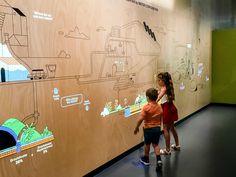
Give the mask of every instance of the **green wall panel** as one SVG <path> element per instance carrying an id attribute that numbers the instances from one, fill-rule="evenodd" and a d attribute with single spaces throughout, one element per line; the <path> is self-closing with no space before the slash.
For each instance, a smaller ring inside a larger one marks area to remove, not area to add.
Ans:
<path id="1" fill-rule="evenodd" d="M 226 30 L 217 30 L 213 31 L 212 36 L 212 102 L 217 103 L 221 103 L 236 104 L 236 29 L 228 29 Z"/>

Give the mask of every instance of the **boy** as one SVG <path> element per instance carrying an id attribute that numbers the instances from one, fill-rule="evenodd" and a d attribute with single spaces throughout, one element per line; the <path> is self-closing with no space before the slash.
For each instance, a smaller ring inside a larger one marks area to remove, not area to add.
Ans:
<path id="1" fill-rule="evenodd" d="M 160 155 L 160 149 L 158 145 L 161 132 L 161 125 L 162 109 L 160 105 L 156 102 L 158 96 L 158 92 L 157 90 L 153 88 L 149 88 L 146 92 L 146 96 L 147 98 L 148 104 L 143 107 L 141 114 L 137 122 L 136 129 L 135 127 L 134 134 L 137 134 L 139 131 L 139 127 L 141 124 L 143 120 L 144 122 L 144 128 L 143 126 L 144 134 L 144 156 L 141 157 L 140 161 L 145 165 L 149 165 L 149 158 L 150 144 L 152 144 L 155 152 L 156 156 L 157 163 L 156 170 L 161 170 L 162 166 L 162 161 Z"/>

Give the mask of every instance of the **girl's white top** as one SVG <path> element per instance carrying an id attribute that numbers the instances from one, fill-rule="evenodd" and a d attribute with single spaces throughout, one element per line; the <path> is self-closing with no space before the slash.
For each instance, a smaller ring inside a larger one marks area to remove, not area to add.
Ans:
<path id="1" fill-rule="evenodd" d="M 168 100 L 167 94 L 164 94 L 160 101 L 162 105 L 163 104 L 166 103 Z"/>
<path id="2" fill-rule="evenodd" d="M 163 87 L 161 87 L 159 95 L 158 93 L 158 98 L 161 98 L 158 103 L 163 104 L 168 101 L 168 98 L 166 92 L 166 88 L 164 85 Z"/>

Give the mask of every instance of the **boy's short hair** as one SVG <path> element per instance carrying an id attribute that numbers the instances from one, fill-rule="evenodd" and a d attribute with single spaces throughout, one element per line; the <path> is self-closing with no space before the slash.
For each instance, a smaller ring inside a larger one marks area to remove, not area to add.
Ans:
<path id="1" fill-rule="evenodd" d="M 158 92 L 157 89 L 153 88 L 148 88 L 150 89 L 146 90 L 146 96 L 152 101 L 156 101 L 158 96 Z"/>

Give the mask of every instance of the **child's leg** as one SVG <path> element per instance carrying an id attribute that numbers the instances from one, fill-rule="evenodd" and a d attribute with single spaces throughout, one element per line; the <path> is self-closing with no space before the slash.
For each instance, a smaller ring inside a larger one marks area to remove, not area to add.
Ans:
<path id="1" fill-rule="evenodd" d="M 159 145 L 155 144 L 153 144 L 154 151 L 156 156 L 160 155 L 160 149 Z"/>
<path id="2" fill-rule="evenodd" d="M 157 162 L 160 161 L 161 161 L 160 153 L 160 149 L 159 145 L 155 144 L 153 144 L 153 146 L 156 157 Z"/>
<path id="3" fill-rule="evenodd" d="M 166 147 L 167 152 L 168 151 L 170 151 L 170 132 L 169 134 L 170 126 L 168 124 L 164 124 L 163 129 L 164 127 L 163 131 L 164 129 L 164 135 Z"/>
<path id="4" fill-rule="evenodd" d="M 179 140 L 177 132 L 174 126 L 174 124 L 172 124 L 171 127 L 171 129 L 170 129 L 173 135 L 175 142 L 176 146 L 179 146 Z"/>
<path id="5" fill-rule="evenodd" d="M 144 157 L 143 155 L 140 159 L 141 163 L 143 163 L 145 165 L 149 165 L 150 163 L 149 162 L 149 158 L 150 144 L 144 144 Z"/>
<path id="6" fill-rule="evenodd" d="M 145 157 L 149 157 L 150 148 L 150 144 L 148 145 L 149 144 L 144 144 L 144 155 Z"/>
<path id="7" fill-rule="evenodd" d="M 156 171 L 160 171 L 162 168 L 162 162 L 160 154 L 160 148 L 158 144 L 153 144 L 154 151 L 156 155 Z"/>

